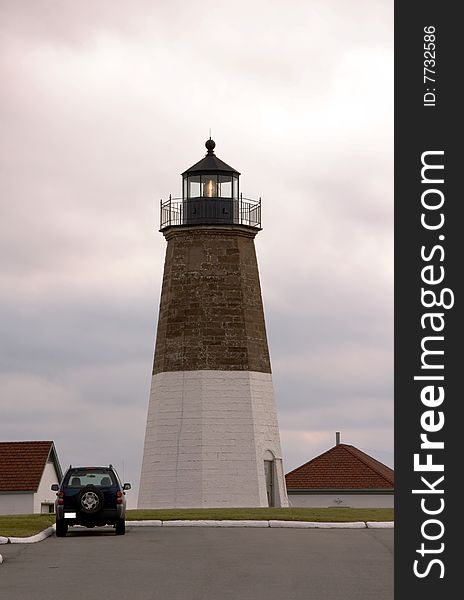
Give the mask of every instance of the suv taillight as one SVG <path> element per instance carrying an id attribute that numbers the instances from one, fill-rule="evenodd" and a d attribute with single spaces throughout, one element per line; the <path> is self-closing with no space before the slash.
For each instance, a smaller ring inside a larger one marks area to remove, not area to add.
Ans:
<path id="1" fill-rule="evenodd" d="M 118 491 L 116 495 L 117 497 L 117 503 L 120 504 L 123 502 L 123 497 L 122 499 L 123 493 L 124 492 Z"/>
<path id="2" fill-rule="evenodd" d="M 59 505 L 63 505 L 64 503 L 64 492 L 62 491 L 58 491 L 60 492 L 57 492 L 58 499 L 58 503 Z"/>

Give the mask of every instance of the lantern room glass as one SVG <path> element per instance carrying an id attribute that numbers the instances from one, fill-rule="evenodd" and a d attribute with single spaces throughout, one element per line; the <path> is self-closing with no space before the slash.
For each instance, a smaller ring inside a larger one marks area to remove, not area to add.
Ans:
<path id="1" fill-rule="evenodd" d="M 199 175 L 191 175 L 184 178 L 183 189 L 183 195 L 184 199 L 197 198 L 233 198 L 238 199 L 238 177 L 235 175 L 226 175 L 214 173 L 207 173 Z"/>
<path id="2" fill-rule="evenodd" d="M 233 181 L 233 197 L 234 199 L 238 199 L 239 195 L 239 181 L 238 176 L 233 175 L 235 176 L 232 177 Z"/>
<path id="3" fill-rule="evenodd" d="M 187 190 L 188 192 L 188 198 L 196 198 L 201 196 L 200 191 L 201 188 L 200 183 L 200 177 L 199 175 L 195 175 L 188 178 Z"/>
<path id="4" fill-rule="evenodd" d="M 219 191 L 218 196 L 225 198 L 232 198 L 232 176 L 218 175 L 219 187 Z"/>

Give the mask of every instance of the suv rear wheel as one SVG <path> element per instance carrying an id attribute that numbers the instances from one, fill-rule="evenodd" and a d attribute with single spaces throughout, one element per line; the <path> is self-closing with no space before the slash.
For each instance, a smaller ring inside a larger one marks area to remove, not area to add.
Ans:
<path id="1" fill-rule="evenodd" d="M 68 524 L 60 520 L 59 522 L 57 519 L 56 524 L 56 530 L 55 532 L 57 537 L 65 537 L 67 533 L 68 529 Z"/>
<path id="2" fill-rule="evenodd" d="M 125 521 L 122 517 L 121 519 L 118 519 L 115 526 L 116 530 L 116 535 L 124 535 L 125 533 Z"/>

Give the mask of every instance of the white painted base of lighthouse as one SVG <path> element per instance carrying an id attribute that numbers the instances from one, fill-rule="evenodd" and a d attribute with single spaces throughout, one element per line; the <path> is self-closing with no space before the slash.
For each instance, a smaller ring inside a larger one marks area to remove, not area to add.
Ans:
<path id="1" fill-rule="evenodd" d="M 150 397 L 138 504 L 138 508 L 215 507 L 247 507 L 288 506 L 281 454 L 280 441 L 271 375 L 266 373 L 242 371 L 198 370 L 159 373 L 153 376 Z"/>

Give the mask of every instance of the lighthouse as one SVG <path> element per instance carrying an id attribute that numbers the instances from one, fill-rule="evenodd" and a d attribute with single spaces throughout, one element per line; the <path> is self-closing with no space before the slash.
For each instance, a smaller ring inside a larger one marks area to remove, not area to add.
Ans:
<path id="1" fill-rule="evenodd" d="M 170 198 L 160 203 L 160 229 L 167 242 L 147 420 L 138 504 L 138 508 L 243 507 L 288 506 L 279 433 L 254 238 L 261 229 L 261 200 L 245 199 L 240 191 L 240 173 L 217 157 L 213 139 L 206 141 L 207 155 L 182 174 L 182 198 Z"/>

